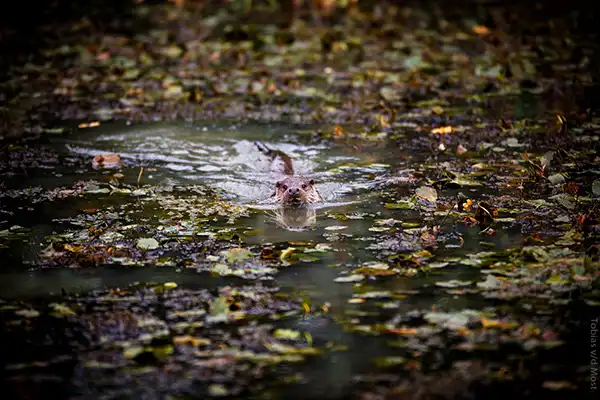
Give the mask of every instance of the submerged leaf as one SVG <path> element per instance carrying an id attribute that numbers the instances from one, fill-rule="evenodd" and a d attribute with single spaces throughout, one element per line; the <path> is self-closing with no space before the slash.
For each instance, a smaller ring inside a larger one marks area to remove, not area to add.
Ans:
<path id="1" fill-rule="evenodd" d="M 418 188 L 417 187 L 416 194 L 419 198 L 423 199 L 432 203 L 435 203 L 438 197 L 437 191 L 434 188 L 426 186 L 422 186 Z"/>
<path id="2" fill-rule="evenodd" d="M 592 184 L 592 191 L 594 195 L 599 196 L 600 196 L 600 180 L 594 180 Z"/>
<path id="3" fill-rule="evenodd" d="M 229 263 L 233 263 L 246 260 L 252 258 L 253 256 L 252 252 L 247 249 L 241 248 L 232 248 L 225 252 L 224 255 L 226 259 Z"/>

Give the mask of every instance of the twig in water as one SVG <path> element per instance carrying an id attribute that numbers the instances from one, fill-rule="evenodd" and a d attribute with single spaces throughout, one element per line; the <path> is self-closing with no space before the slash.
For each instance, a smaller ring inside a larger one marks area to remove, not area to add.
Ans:
<path id="1" fill-rule="evenodd" d="M 140 184 L 143 173 L 144 168 L 142 167 L 140 167 L 140 171 L 138 175 L 137 182 L 138 189 L 140 186 Z"/>

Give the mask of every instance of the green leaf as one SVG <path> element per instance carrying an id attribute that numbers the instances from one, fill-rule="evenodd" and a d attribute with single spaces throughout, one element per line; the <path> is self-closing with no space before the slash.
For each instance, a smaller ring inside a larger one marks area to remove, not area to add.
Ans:
<path id="1" fill-rule="evenodd" d="M 152 238 L 139 238 L 137 242 L 137 247 L 141 249 L 142 250 L 150 250 L 155 249 L 159 247 L 159 243 L 156 239 Z"/>
<path id="2" fill-rule="evenodd" d="M 274 332 L 273 336 L 278 339 L 297 340 L 301 338 L 302 336 L 301 332 L 289 329 L 278 329 Z"/>
<path id="3" fill-rule="evenodd" d="M 560 174 L 554 174 L 550 176 L 549 175 L 548 179 L 552 185 L 556 186 L 564 184 L 566 181 L 564 175 Z"/>
<path id="4" fill-rule="evenodd" d="M 416 195 L 420 198 L 428 201 L 432 203 L 435 203 L 438 197 L 437 191 L 434 188 L 426 186 L 422 186 L 416 189 Z"/>
<path id="5" fill-rule="evenodd" d="M 485 281 L 476 283 L 477 287 L 484 289 L 495 289 L 501 286 L 501 281 L 493 275 L 489 274 L 487 276 Z"/>
<path id="6" fill-rule="evenodd" d="M 233 248 L 228 250 L 224 253 L 226 259 L 229 263 L 233 263 L 243 261 L 252 258 L 253 256 L 252 252 L 247 249 L 241 248 Z"/>
<path id="7" fill-rule="evenodd" d="M 568 194 L 562 193 L 557 195 L 549 197 L 551 200 L 555 200 L 557 202 L 561 205 L 569 210 L 571 210 L 575 209 L 575 205 Z"/>
<path id="8" fill-rule="evenodd" d="M 380 93 L 381 97 L 387 101 L 391 101 L 396 100 L 400 98 L 398 91 L 392 88 L 392 87 L 385 86 L 380 89 Z"/>
<path id="9" fill-rule="evenodd" d="M 600 180 L 594 180 L 592 184 L 592 191 L 595 196 L 600 196 Z"/>

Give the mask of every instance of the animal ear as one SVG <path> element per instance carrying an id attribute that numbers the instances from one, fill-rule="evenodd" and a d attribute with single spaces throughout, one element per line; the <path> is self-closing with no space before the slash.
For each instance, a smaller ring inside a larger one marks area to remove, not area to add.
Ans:
<path id="1" fill-rule="evenodd" d="M 310 185 L 314 185 L 314 183 L 315 183 L 313 179 L 312 178 L 309 182 Z"/>
<path id="2" fill-rule="evenodd" d="M 281 186 L 281 182 L 277 182 L 276 184 L 276 188 L 279 188 Z"/>

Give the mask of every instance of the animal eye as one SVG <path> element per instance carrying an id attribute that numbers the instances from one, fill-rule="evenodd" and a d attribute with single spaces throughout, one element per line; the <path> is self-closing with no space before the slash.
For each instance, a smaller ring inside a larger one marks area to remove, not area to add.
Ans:
<path id="1" fill-rule="evenodd" d="M 307 187 L 307 185 L 306 184 L 302 184 L 302 189 L 306 189 Z"/>
<path id="2" fill-rule="evenodd" d="M 283 190 L 287 190 L 288 188 L 288 186 L 287 185 L 283 185 Z"/>

